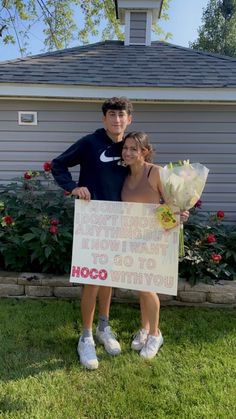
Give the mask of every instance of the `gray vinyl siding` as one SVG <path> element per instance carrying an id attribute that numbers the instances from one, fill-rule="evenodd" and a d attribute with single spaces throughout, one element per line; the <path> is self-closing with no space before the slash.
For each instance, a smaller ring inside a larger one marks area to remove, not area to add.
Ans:
<path id="1" fill-rule="evenodd" d="M 146 41 L 146 28 L 147 12 L 143 13 L 141 12 L 137 13 L 135 12 L 131 12 L 130 15 L 130 44 L 138 44 L 145 45 Z"/>
<path id="2" fill-rule="evenodd" d="M 202 197 L 204 211 L 211 211 L 224 210 L 229 220 L 236 222 L 236 106 L 178 105 L 159 105 L 135 104 L 134 121 L 128 130 L 142 130 L 148 133 L 156 150 L 155 163 L 163 164 L 181 159 L 189 159 L 193 162 L 200 162 L 206 165 L 210 170 L 208 181 Z M 4 183 L 30 169 L 35 170 L 41 169 L 44 161 L 49 161 L 63 151 L 79 138 L 96 129 L 103 126 L 100 104 L 78 103 L 68 102 L 6 101 L 0 101 L 0 182 Z M 18 111 L 38 111 L 38 126 L 18 126 Z M 73 177 L 77 177 L 79 168 L 75 168 Z"/>

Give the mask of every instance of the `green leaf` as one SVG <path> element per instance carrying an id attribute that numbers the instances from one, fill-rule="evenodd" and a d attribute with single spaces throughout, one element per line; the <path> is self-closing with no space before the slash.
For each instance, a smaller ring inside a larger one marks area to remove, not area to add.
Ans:
<path id="1" fill-rule="evenodd" d="M 37 236 L 36 237 L 34 233 L 27 233 L 25 234 L 24 234 L 23 238 L 23 242 L 27 242 L 32 240 L 36 238 Z"/>
<path id="2" fill-rule="evenodd" d="M 44 230 L 41 234 L 40 239 L 41 242 L 44 243 L 47 241 L 47 234 Z"/>
<path id="3" fill-rule="evenodd" d="M 52 247 L 47 246 L 44 250 L 44 252 L 47 259 L 52 253 L 52 249 L 53 251 Z"/>
<path id="4" fill-rule="evenodd" d="M 44 44 L 48 50 L 67 48 L 74 39 L 77 39 L 80 43 L 84 44 L 88 43 L 90 37 L 100 35 L 100 40 L 104 39 L 124 39 L 123 29 L 116 17 L 114 0 L 105 0 L 101 1 L 95 0 L 86 1 L 74 0 L 63 0 L 65 1 L 51 0 L 40 1 L 34 0 L 27 0 L 25 1 L 17 0 L 15 1 L 6 1 L 2 2 L 1 17 L 1 25 L 6 27 L 3 32 L 3 39 L 5 44 L 12 43 L 17 43 L 21 55 L 25 54 L 33 31 L 32 26 L 37 22 L 42 29 L 40 38 L 44 38 Z M 158 23 L 153 25 L 153 31 L 163 40 L 171 36 L 165 32 Z M 168 10 L 170 0 L 164 0 L 160 20 L 164 20 L 168 19 Z M 31 179 L 30 185 L 33 190 L 36 186 L 38 189 L 37 179 Z M 50 180 L 50 175 L 44 174 L 45 180 Z"/>
<path id="5" fill-rule="evenodd" d="M 194 49 L 217 53 L 234 57 L 236 56 L 236 46 L 235 42 L 236 30 L 236 5 L 235 1 L 228 1 L 210 0 L 203 12 L 203 18 L 202 16 L 203 25 L 198 30 L 198 38 L 194 43 L 190 43 L 190 47 Z"/>

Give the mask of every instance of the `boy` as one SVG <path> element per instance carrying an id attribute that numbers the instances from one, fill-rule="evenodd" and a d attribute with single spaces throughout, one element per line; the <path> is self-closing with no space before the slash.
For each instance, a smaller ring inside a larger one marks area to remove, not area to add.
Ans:
<path id="1" fill-rule="evenodd" d="M 125 130 L 132 120 L 132 104 L 126 97 L 114 97 L 105 101 L 102 106 L 104 128 L 96 130 L 93 134 L 88 135 L 80 139 L 61 155 L 52 161 L 52 173 L 57 183 L 65 190 L 82 199 L 93 199 L 97 200 L 120 201 L 120 195 L 124 180 L 127 174 L 127 169 L 120 164 L 121 158 L 122 142 Z M 112 289 L 109 287 L 102 287 L 91 285 L 84 285 L 81 302 L 81 306 L 83 326 L 83 331 L 78 344 L 78 352 L 81 364 L 90 369 L 94 369 L 98 368 L 98 362 L 92 332 L 92 327 L 96 303 L 96 298 L 98 295 L 99 307 L 99 323 L 95 333 L 98 341 L 103 344 L 107 352 L 113 355 L 118 355 L 121 351 L 119 343 L 116 339 L 108 323 Z M 80 173 L 78 185 L 73 180 L 68 168 L 80 164 Z"/>

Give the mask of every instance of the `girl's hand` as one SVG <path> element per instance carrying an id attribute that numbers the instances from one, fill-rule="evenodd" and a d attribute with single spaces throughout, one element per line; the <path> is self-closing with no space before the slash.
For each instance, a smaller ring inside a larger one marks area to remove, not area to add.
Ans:
<path id="1" fill-rule="evenodd" d="M 180 219 L 181 223 L 186 222 L 188 219 L 190 214 L 189 211 L 185 210 L 186 211 L 181 211 L 180 214 Z"/>

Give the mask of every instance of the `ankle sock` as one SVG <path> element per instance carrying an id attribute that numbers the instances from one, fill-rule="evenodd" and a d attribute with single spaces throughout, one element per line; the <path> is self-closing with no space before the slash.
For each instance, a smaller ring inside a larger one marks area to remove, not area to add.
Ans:
<path id="1" fill-rule="evenodd" d="M 108 317 L 104 315 L 99 315 L 98 323 L 98 327 L 99 331 L 104 331 L 107 326 L 109 325 L 108 322 Z"/>
<path id="2" fill-rule="evenodd" d="M 84 343 L 84 339 L 88 337 L 92 337 L 92 330 L 90 329 L 83 329 L 82 336 L 82 340 Z"/>

